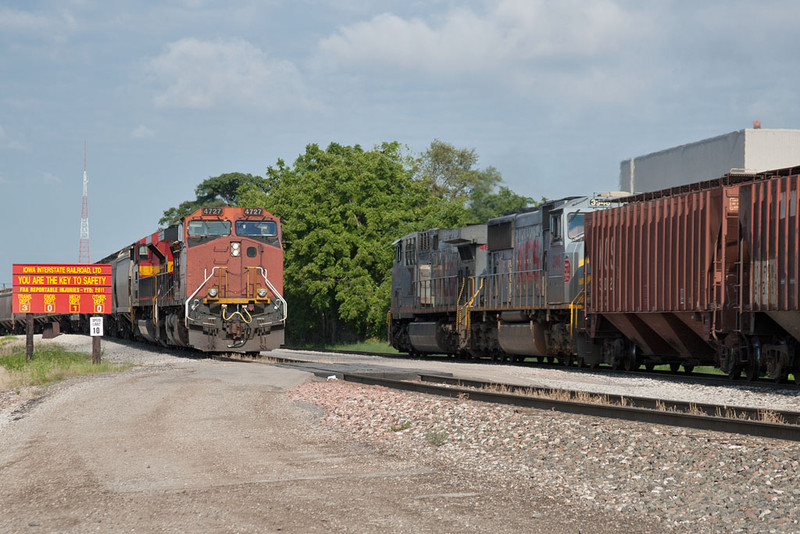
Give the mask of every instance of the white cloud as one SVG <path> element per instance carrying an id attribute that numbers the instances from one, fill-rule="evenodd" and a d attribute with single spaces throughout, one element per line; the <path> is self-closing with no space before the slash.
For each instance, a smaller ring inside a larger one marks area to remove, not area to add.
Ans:
<path id="1" fill-rule="evenodd" d="M 188 108 L 205 109 L 229 105 L 254 106 L 265 108 L 277 108 L 288 104 L 303 105 L 301 86 L 297 70 L 291 62 L 270 60 L 264 52 L 248 42 L 239 39 L 224 41 L 203 41 L 191 38 L 186 38 L 169 44 L 161 55 L 147 62 L 147 71 L 157 85 L 164 86 L 154 97 L 155 106 L 163 108 Z"/>
<path id="2" fill-rule="evenodd" d="M 25 35 L 46 40 L 61 41 L 66 33 L 73 30 L 77 27 L 76 19 L 69 12 L 62 10 L 57 13 L 25 11 L 4 8 L 0 8 L 0 33 Z"/>
<path id="3" fill-rule="evenodd" d="M 626 12 L 610 0 L 562 0 L 558 2 L 543 0 L 503 0 L 498 3 L 486 3 L 491 7 L 486 14 L 464 9 L 451 11 L 439 25 L 433 25 L 420 19 L 405 19 L 392 14 L 380 14 L 369 21 L 347 26 L 319 43 L 323 60 L 341 67 L 386 66 L 425 71 L 440 75 L 498 72 L 532 63 L 544 66 L 555 60 L 586 60 L 621 49 L 645 31 L 647 24 L 634 13 Z"/>
<path id="4" fill-rule="evenodd" d="M 135 139 L 142 139 L 150 137 L 154 135 L 153 131 L 141 123 L 138 127 L 131 131 L 130 136 Z"/>

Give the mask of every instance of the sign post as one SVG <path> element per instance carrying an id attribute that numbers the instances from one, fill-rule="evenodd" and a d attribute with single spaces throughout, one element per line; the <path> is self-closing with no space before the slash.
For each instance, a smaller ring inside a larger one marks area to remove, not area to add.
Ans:
<path id="1" fill-rule="evenodd" d="M 103 316 L 98 317 L 90 317 L 90 335 L 92 338 L 92 364 L 99 364 L 101 361 L 100 340 L 103 335 Z"/>
<path id="2" fill-rule="evenodd" d="M 112 266 L 108 264 L 13 264 L 12 314 L 26 314 L 26 358 L 31 359 L 33 355 L 33 344 L 34 314 L 46 315 L 90 314 L 95 315 L 111 313 L 112 277 Z M 100 363 L 100 336 L 102 336 L 102 317 L 93 317 L 100 320 L 99 333 L 93 341 L 93 363 Z"/>
<path id="3" fill-rule="evenodd" d="M 33 358 L 34 346 L 33 340 L 34 324 L 34 316 L 30 313 L 25 314 L 26 318 L 26 362 L 30 362 Z"/>

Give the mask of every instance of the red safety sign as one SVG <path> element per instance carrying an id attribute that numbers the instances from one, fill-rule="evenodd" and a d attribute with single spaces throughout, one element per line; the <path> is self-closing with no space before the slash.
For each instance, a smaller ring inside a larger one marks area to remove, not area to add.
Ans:
<path id="1" fill-rule="evenodd" d="M 93 314 L 104 314 L 111 313 L 112 280 L 112 266 L 108 264 L 13 264 L 12 313 L 54 314 L 70 314 L 74 313 Z"/>

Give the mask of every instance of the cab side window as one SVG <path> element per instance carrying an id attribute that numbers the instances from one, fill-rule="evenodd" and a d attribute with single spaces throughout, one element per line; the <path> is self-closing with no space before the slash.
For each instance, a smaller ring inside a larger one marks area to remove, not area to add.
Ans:
<path id="1" fill-rule="evenodd" d="M 560 213 L 556 214 L 550 214 L 550 220 L 551 242 L 561 241 L 563 237 L 562 231 L 561 214 Z"/>

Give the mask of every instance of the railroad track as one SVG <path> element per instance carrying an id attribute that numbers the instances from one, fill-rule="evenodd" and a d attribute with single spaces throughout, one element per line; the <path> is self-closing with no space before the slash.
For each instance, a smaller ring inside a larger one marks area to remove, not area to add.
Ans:
<path id="1" fill-rule="evenodd" d="M 608 367 L 601 367 L 597 369 L 591 369 L 587 367 L 567 366 L 560 363 L 527 361 L 514 363 L 489 359 L 473 360 L 461 360 L 448 356 L 437 356 L 413 357 L 403 353 L 377 353 L 361 351 L 347 351 L 331 349 L 311 349 L 284 347 L 288 350 L 347 355 L 377 357 L 413 361 L 437 361 L 442 362 L 518 366 L 529 368 L 555 369 L 573 373 L 606 373 L 612 376 L 618 376 L 642 378 L 656 378 L 678 383 L 687 383 L 714 386 L 745 386 L 762 389 L 771 392 L 777 389 L 784 389 L 790 391 L 800 390 L 800 385 L 788 380 L 777 382 L 772 378 L 762 377 L 754 381 L 749 381 L 742 377 L 737 380 L 732 380 L 727 375 L 692 372 L 663 370 L 653 370 L 649 371 L 641 369 L 631 371 L 613 370 Z"/>
<path id="2" fill-rule="evenodd" d="M 587 393 L 580 391 L 529 387 L 454 377 L 448 373 L 436 374 L 421 373 L 412 369 L 396 369 L 369 365 L 365 363 L 353 364 L 309 362 L 304 360 L 288 358 L 271 358 L 272 362 L 278 365 L 312 372 L 321 377 L 329 377 L 369 385 L 377 385 L 406 391 L 573 414 L 584 415 L 675 427 L 680 427 L 793 441 L 800 441 L 800 412 L 764 410 L 742 407 L 724 406 L 649 398 Z"/>

